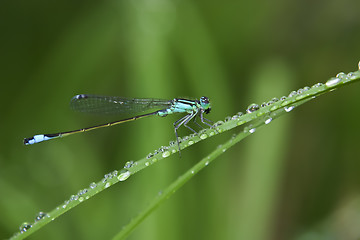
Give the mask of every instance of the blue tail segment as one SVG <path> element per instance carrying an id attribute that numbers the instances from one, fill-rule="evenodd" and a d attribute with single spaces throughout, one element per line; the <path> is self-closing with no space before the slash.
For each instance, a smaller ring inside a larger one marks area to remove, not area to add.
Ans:
<path id="1" fill-rule="evenodd" d="M 26 145 L 30 145 L 41 142 L 49 140 L 60 137 L 60 135 L 56 134 L 49 134 L 45 135 L 41 134 L 42 135 L 36 135 L 30 138 L 25 138 L 24 140 L 24 144 Z"/>

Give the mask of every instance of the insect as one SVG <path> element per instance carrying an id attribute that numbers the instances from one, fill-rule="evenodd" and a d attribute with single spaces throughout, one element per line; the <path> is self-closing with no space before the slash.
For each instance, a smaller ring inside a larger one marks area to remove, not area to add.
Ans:
<path id="1" fill-rule="evenodd" d="M 130 98 L 118 97 L 102 96 L 85 94 L 81 94 L 73 97 L 70 103 L 71 108 L 76 111 L 88 113 L 111 114 L 123 113 L 136 114 L 135 116 L 108 123 L 75 130 L 50 134 L 40 134 L 24 139 L 24 144 L 29 145 L 78 133 L 85 132 L 100 128 L 107 127 L 155 115 L 162 117 L 176 113 L 185 113 L 186 115 L 174 122 L 174 128 L 178 146 L 180 151 L 179 137 L 177 131 L 180 126 L 185 126 L 193 132 L 198 133 L 186 124 L 192 120 L 201 127 L 196 121 L 196 117 L 200 117 L 201 122 L 210 127 L 213 122 L 203 117 L 204 113 L 207 114 L 210 112 L 211 108 L 210 100 L 204 96 L 197 100 L 193 100 L 178 98 L 171 100 L 144 98 Z M 160 109 L 149 113 L 139 114 L 140 113 L 151 109 Z"/>

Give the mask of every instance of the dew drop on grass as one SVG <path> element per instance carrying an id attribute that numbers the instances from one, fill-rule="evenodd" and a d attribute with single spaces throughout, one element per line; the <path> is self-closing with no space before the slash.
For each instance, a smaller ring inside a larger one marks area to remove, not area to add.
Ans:
<path id="1" fill-rule="evenodd" d="M 134 163 L 133 161 L 129 161 L 125 163 L 124 168 L 126 169 L 132 167 Z M 149 155 L 148 154 L 148 156 L 149 156 Z"/>
<path id="2" fill-rule="evenodd" d="M 118 171 L 116 170 L 115 169 L 112 173 L 112 176 L 115 177 L 118 175 Z"/>
<path id="3" fill-rule="evenodd" d="M 124 170 L 120 171 L 120 173 L 117 178 L 118 178 L 119 181 L 124 181 L 129 178 L 131 174 L 130 171 L 122 171 Z"/>
<path id="4" fill-rule="evenodd" d="M 233 115 L 231 119 L 234 120 L 238 119 L 240 117 L 236 114 L 234 115 Z"/>
<path id="5" fill-rule="evenodd" d="M 95 182 L 91 182 L 93 183 L 90 183 L 89 187 L 92 189 L 93 189 L 97 186 Z"/>
<path id="6" fill-rule="evenodd" d="M 265 124 L 269 124 L 273 119 L 270 117 L 268 117 L 267 119 L 266 117 Z"/>
<path id="7" fill-rule="evenodd" d="M 339 78 L 335 77 L 337 78 L 332 78 L 325 83 L 325 84 L 327 87 L 331 87 L 335 86 L 341 81 L 340 78 Z"/>
<path id="8" fill-rule="evenodd" d="M 246 110 L 247 113 L 251 113 L 256 111 L 260 108 L 258 104 L 252 103 L 254 104 L 250 104 Z"/>
<path id="9" fill-rule="evenodd" d="M 220 126 L 224 124 L 224 122 L 220 120 L 221 121 L 218 121 L 212 126 L 216 127 Z"/>
<path id="10" fill-rule="evenodd" d="M 244 113 L 243 112 L 239 112 L 236 114 L 240 117 L 244 115 Z"/>
<path id="11" fill-rule="evenodd" d="M 352 72 L 349 72 L 347 75 L 348 80 L 350 80 L 354 78 L 355 76 L 356 75 Z"/>
<path id="12" fill-rule="evenodd" d="M 20 233 L 23 233 L 30 229 L 32 226 L 30 223 L 24 222 L 26 223 L 21 224 L 20 228 L 19 226 Z"/>
<path id="13" fill-rule="evenodd" d="M 312 88 L 317 88 L 323 86 L 323 83 L 317 83 L 313 85 Z"/>
<path id="14" fill-rule="evenodd" d="M 200 139 L 205 139 L 209 136 L 205 133 L 204 133 L 200 135 Z"/>
<path id="15" fill-rule="evenodd" d="M 296 95 L 297 95 L 297 91 L 292 91 L 289 95 L 288 97 L 292 97 Z"/>
<path id="16" fill-rule="evenodd" d="M 337 74 L 336 77 L 337 78 L 341 79 L 345 79 L 346 80 L 348 78 L 346 74 L 343 72 L 341 72 Z"/>
<path id="17" fill-rule="evenodd" d="M 229 116 L 226 117 L 224 122 L 227 122 L 231 120 L 233 118 Z"/>
<path id="18" fill-rule="evenodd" d="M 284 107 L 284 110 L 287 112 L 289 112 L 293 110 L 294 108 L 294 106 L 286 106 L 288 107 Z"/>
<path id="19" fill-rule="evenodd" d="M 166 158 L 166 157 L 170 156 L 170 151 L 165 151 L 162 155 L 162 157 Z"/>
<path id="20" fill-rule="evenodd" d="M 35 222 L 37 222 L 44 218 L 48 216 L 48 214 L 44 212 L 40 212 L 36 215 L 35 220 Z"/>

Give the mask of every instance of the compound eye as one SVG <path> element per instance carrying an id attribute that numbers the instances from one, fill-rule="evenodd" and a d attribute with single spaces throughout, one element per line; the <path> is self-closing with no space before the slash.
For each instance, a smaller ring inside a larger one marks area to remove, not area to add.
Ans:
<path id="1" fill-rule="evenodd" d="M 200 98 L 200 101 L 205 104 L 208 104 L 209 103 L 209 99 L 206 97 L 204 96 Z"/>

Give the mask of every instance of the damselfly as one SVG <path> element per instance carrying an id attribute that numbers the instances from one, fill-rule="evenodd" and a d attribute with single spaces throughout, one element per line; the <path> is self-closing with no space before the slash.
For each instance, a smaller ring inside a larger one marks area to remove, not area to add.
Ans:
<path id="1" fill-rule="evenodd" d="M 186 115 L 173 123 L 178 146 L 180 151 L 179 137 L 177 131 L 179 127 L 183 125 L 195 133 L 198 133 L 187 125 L 191 120 L 201 127 L 196 121 L 196 117 L 200 117 L 201 122 L 211 127 L 211 121 L 203 117 L 203 113 L 208 114 L 211 109 L 210 100 L 204 96 L 197 100 L 193 100 L 176 98 L 172 100 L 152 99 L 139 99 L 118 97 L 100 96 L 96 95 L 80 94 L 73 97 L 70 103 L 71 108 L 76 111 L 88 113 L 109 114 L 125 114 L 123 113 L 133 114 L 143 112 L 152 109 L 161 109 L 148 113 L 142 114 L 116 121 L 108 123 L 80 129 L 76 130 L 51 134 L 41 134 L 28 138 L 24 138 L 24 144 L 29 145 L 74 134 L 111 126 L 155 115 L 162 117 L 176 113 L 185 113 Z"/>

